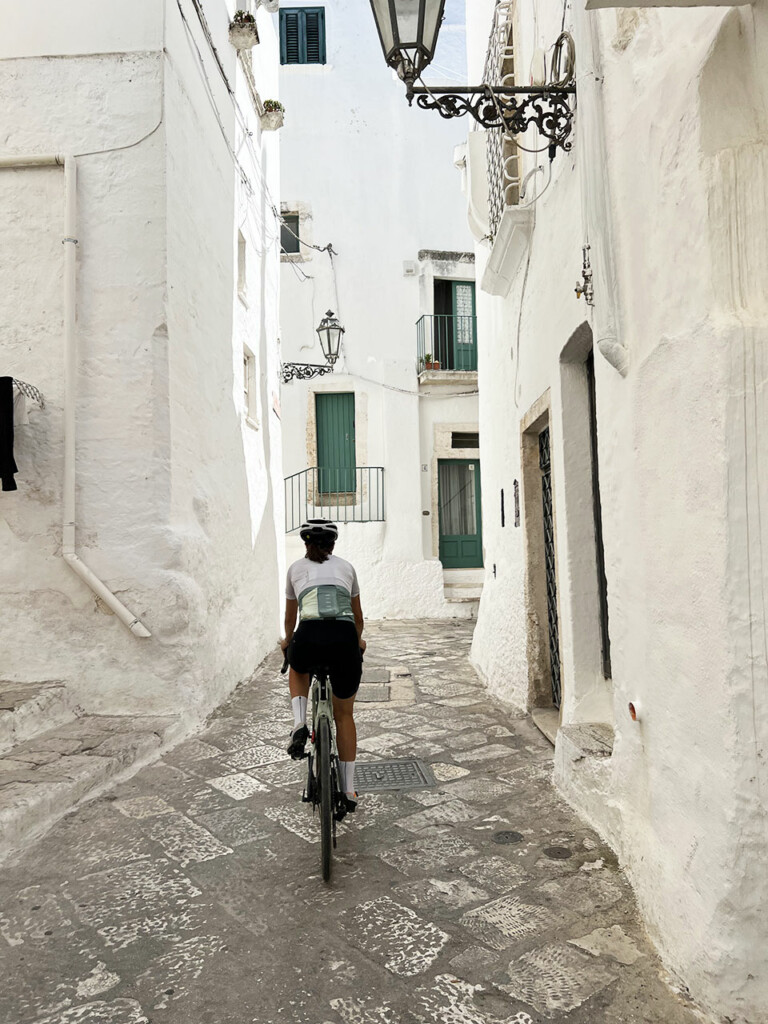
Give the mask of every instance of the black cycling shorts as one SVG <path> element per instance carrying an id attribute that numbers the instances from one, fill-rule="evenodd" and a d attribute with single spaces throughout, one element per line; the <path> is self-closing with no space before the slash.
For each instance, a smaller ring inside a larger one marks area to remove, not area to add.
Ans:
<path id="1" fill-rule="evenodd" d="M 335 619 L 301 621 L 288 649 L 289 663 L 294 670 L 302 674 L 309 673 L 319 668 L 328 667 L 333 695 L 340 699 L 346 699 L 355 695 L 359 689 L 362 672 L 362 658 L 356 626 L 352 622 Z"/>

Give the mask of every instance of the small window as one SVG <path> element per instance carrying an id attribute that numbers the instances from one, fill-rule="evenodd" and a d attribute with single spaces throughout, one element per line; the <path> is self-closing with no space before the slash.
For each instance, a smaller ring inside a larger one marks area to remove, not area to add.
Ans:
<path id="1" fill-rule="evenodd" d="M 242 232 L 238 232 L 237 272 L 237 285 L 239 297 L 244 301 L 246 297 L 246 241 Z"/>
<path id="2" fill-rule="evenodd" d="M 244 409 L 247 422 L 254 427 L 258 427 L 258 408 L 256 388 L 256 366 L 254 354 L 245 346 L 243 352 L 243 387 Z"/>
<path id="3" fill-rule="evenodd" d="M 280 10 L 280 56 L 281 64 L 326 64 L 325 27 L 325 13 L 322 7 L 290 8 Z"/>
<path id="4" fill-rule="evenodd" d="M 299 214 L 283 213 L 281 219 L 282 219 L 281 230 L 281 251 L 285 254 L 294 255 L 300 253 L 299 227 Z"/>
<path id="5" fill-rule="evenodd" d="M 451 439 L 451 447 L 455 449 L 479 449 L 479 433 L 463 432 L 452 432 Z"/>

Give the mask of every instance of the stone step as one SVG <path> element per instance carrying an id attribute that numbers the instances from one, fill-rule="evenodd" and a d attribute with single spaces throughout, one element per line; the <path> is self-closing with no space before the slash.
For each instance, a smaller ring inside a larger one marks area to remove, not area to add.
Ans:
<path id="1" fill-rule="evenodd" d="M 481 584 L 468 583 L 452 583 L 444 585 L 444 595 L 447 601 L 474 601 L 479 602 L 483 588 Z"/>
<path id="2" fill-rule="evenodd" d="M 63 682 L 55 680 L 25 683 L 0 680 L 0 756 L 16 745 L 74 719 L 77 713 L 72 696 Z"/>
<path id="3" fill-rule="evenodd" d="M 181 723 L 176 717 L 125 716 L 88 716 L 77 718 L 16 744 L 0 758 L 0 861 L 40 835 L 83 800 L 96 796 L 111 784 L 128 776 L 153 759 L 166 747 L 181 738 Z"/>

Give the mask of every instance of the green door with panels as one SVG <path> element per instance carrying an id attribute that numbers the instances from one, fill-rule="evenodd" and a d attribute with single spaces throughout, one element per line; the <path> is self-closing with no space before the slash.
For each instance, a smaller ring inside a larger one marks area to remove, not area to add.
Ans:
<path id="1" fill-rule="evenodd" d="M 439 543 L 439 558 L 445 568 L 466 568 L 483 567 L 482 552 L 480 474 L 480 464 L 478 460 L 438 460 Z"/>
<path id="2" fill-rule="evenodd" d="M 319 489 L 321 493 L 354 493 L 356 488 L 355 413 L 354 393 L 316 394 L 317 451 L 319 474 Z"/>
<path id="3" fill-rule="evenodd" d="M 454 370 L 477 370 L 476 332 L 475 323 L 475 286 L 473 282 L 452 282 L 453 339 L 454 345 Z"/>

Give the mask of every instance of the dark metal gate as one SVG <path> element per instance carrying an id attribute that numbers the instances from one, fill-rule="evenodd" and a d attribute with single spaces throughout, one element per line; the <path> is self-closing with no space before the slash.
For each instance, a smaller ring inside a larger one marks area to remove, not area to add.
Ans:
<path id="1" fill-rule="evenodd" d="M 559 709 L 561 701 L 561 682 L 559 652 L 559 630 L 557 608 L 557 592 L 554 530 L 552 500 L 550 455 L 550 432 L 548 426 L 539 435 L 539 464 L 542 475 L 542 498 L 547 602 L 548 630 L 551 676 L 552 698 L 555 707 Z"/>

